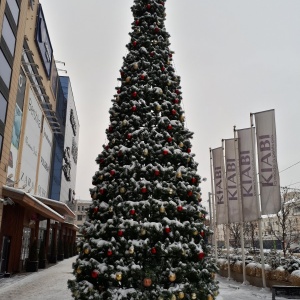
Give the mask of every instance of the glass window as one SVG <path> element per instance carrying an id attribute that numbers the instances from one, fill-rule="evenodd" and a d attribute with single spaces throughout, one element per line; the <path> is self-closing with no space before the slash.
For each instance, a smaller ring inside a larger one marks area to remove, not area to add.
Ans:
<path id="1" fill-rule="evenodd" d="M 2 51 L 0 49 L 0 67 L 1 65 L 0 72 L 0 76 L 6 85 L 8 89 L 10 85 L 11 75 L 11 69 L 8 62 L 5 57 Z"/>
<path id="2" fill-rule="evenodd" d="M 78 211 L 80 211 L 80 206 L 78 206 Z"/>
<path id="3" fill-rule="evenodd" d="M 16 0 L 7 0 L 7 4 L 9 7 L 13 17 L 16 24 L 16 25 L 18 24 L 19 12 L 19 7 Z"/>
<path id="4" fill-rule="evenodd" d="M 82 211 L 85 211 L 85 207 L 83 205 L 82 207 Z"/>
<path id="5" fill-rule="evenodd" d="M 0 92 L 0 122 L 1 120 L 4 124 L 5 123 L 6 117 L 7 106 L 7 102 L 3 95 Z"/>
<path id="6" fill-rule="evenodd" d="M 82 215 L 78 215 L 77 218 L 78 221 L 82 221 Z"/>
<path id="7" fill-rule="evenodd" d="M 0 133 L 0 157 L 1 159 L 2 147 L 3 137 Z"/>
<path id="8" fill-rule="evenodd" d="M 14 54 L 15 46 L 15 37 L 11 28 L 8 21 L 7 17 L 5 16 L 3 21 L 2 36 L 4 39 L 13 57 Z"/>

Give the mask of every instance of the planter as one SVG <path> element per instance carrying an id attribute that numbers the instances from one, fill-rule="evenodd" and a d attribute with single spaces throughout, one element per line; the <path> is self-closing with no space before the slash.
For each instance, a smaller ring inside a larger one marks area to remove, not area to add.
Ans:
<path id="1" fill-rule="evenodd" d="M 38 271 L 39 261 L 27 261 L 26 268 L 26 272 L 36 272 Z"/>
<path id="2" fill-rule="evenodd" d="M 51 255 L 49 259 L 49 263 L 57 263 L 57 256 L 53 255 Z"/>
<path id="3" fill-rule="evenodd" d="M 41 269 L 45 269 L 46 267 L 46 259 L 40 259 L 39 261 L 38 268 Z"/>

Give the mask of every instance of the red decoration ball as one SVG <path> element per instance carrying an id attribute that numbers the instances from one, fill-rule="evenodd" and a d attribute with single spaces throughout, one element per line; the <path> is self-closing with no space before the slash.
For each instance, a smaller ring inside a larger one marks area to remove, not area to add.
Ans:
<path id="1" fill-rule="evenodd" d="M 137 109 L 137 108 L 134 104 L 134 107 L 133 105 L 131 109 L 134 113 Z M 135 95 L 134 97 L 136 97 Z"/>
<path id="2" fill-rule="evenodd" d="M 177 95 L 180 94 L 180 91 L 177 89 L 176 88 L 175 92 Z"/>
<path id="3" fill-rule="evenodd" d="M 99 161 L 100 164 L 104 163 L 104 159 L 102 157 Z"/>
<path id="4" fill-rule="evenodd" d="M 128 140 L 132 139 L 132 134 L 130 133 L 127 134 L 127 139 L 130 139 Z"/>
<path id="5" fill-rule="evenodd" d="M 142 187 L 141 189 L 141 193 L 145 194 L 146 192 L 147 194 L 147 188 L 146 187 Z"/>
<path id="6" fill-rule="evenodd" d="M 191 148 L 188 148 L 187 151 L 187 153 L 190 153 L 191 152 Z"/>
<path id="7" fill-rule="evenodd" d="M 101 195 L 105 194 L 105 189 L 104 188 L 100 188 L 99 192 Z"/>
<path id="8" fill-rule="evenodd" d="M 136 26 L 137 25 L 139 25 L 139 21 L 140 22 L 137 18 L 135 21 Z"/>
<path id="9" fill-rule="evenodd" d="M 175 109 L 172 109 L 171 112 L 172 115 L 176 115 L 176 113 L 177 113 Z"/>
<path id="10" fill-rule="evenodd" d="M 111 132 L 113 131 L 113 127 L 111 126 L 109 126 L 108 131 Z"/>
<path id="11" fill-rule="evenodd" d="M 164 71 L 165 69 L 165 67 L 163 65 L 161 68 L 161 71 Z"/>
<path id="12" fill-rule="evenodd" d="M 203 230 L 201 230 L 200 233 L 200 234 L 203 238 L 205 234 Z"/>
<path id="13" fill-rule="evenodd" d="M 120 150 L 118 153 L 118 155 L 119 157 L 123 155 L 123 152 Z"/>
<path id="14" fill-rule="evenodd" d="M 155 27 L 155 31 L 154 29 L 155 33 L 157 33 L 161 30 L 157 27 Z"/>
<path id="15" fill-rule="evenodd" d="M 99 209 L 100 208 L 96 207 L 93 209 L 94 213 L 97 213 Z"/>
<path id="16" fill-rule="evenodd" d="M 168 130 L 172 130 L 172 125 L 170 123 L 167 127 Z"/>
<path id="17" fill-rule="evenodd" d="M 180 212 L 184 209 L 183 208 L 182 206 L 178 206 L 177 209 L 178 212 Z"/>
<path id="18" fill-rule="evenodd" d="M 187 194 L 190 198 L 193 194 L 193 192 L 192 191 L 188 191 Z"/>
<path id="19" fill-rule="evenodd" d="M 176 98 L 173 100 L 174 104 L 179 104 L 180 100 L 177 98 Z"/>
<path id="20" fill-rule="evenodd" d="M 140 77 L 141 80 L 144 80 L 145 79 L 145 75 L 143 74 L 141 74 Z"/>
<path id="21" fill-rule="evenodd" d="M 132 95 L 134 98 L 137 97 L 137 92 L 135 90 L 132 94 Z"/>
<path id="22" fill-rule="evenodd" d="M 151 5 L 150 4 L 146 4 L 148 5 L 146 6 L 149 11 L 151 7 Z"/>
<path id="23" fill-rule="evenodd" d="M 152 58 L 155 54 L 155 52 L 153 50 L 151 53 L 150 51 L 150 55 Z"/>
<path id="24" fill-rule="evenodd" d="M 110 173 L 111 176 L 114 176 L 115 174 L 115 170 L 111 170 Z"/>
<path id="25" fill-rule="evenodd" d="M 130 215 L 134 215 L 135 213 L 135 209 L 131 209 L 130 211 Z"/>
<path id="26" fill-rule="evenodd" d="M 159 170 L 155 170 L 154 173 L 155 176 L 159 176 L 160 175 L 160 171 Z"/>
<path id="27" fill-rule="evenodd" d="M 168 137 L 167 141 L 170 142 L 172 142 L 173 138 L 172 140 L 172 137 Z"/>
<path id="28" fill-rule="evenodd" d="M 117 91 L 117 94 L 120 94 L 121 92 L 121 90 L 119 88 Z"/>
<path id="29" fill-rule="evenodd" d="M 113 253 L 111 249 L 108 249 L 107 254 L 107 256 L 112 256 Z"/>
<path id="30" fill-rule="evenodd" d="M 99 271 L 97 270 L 93 270 L 91 274 L 92 279 L 93 278 L 97 278 L 99 274 Z"/>
<path id="31" fill-rule="evenodd" d="M 124 77 L 124 73 L 125 72 L 121 71 L 120 72 L 121 77 Z"/>
<path id="32" fill-rule="evenodd" d="M 204 252 L 200 252 L 198 255 L 198 257 L 201 261 L 203 259 L 205 255 Z"/>
<path id="33" fill-rule="evenodd" d="M 193 178 L 192 176 L 191 183 L 195 184 L 197 181 L 197 180 L 194 176 Z"/>
<path id="34" fill-rule="evenodd" d="M 170 233 L 171 232 L 171 228 L 170 227 L 166 227 L 165 230 L 166 233 Z"/>
<path id="35" fill-rule="evenodd" d="M 152 249 L 151 247 L 151 252 L 152 254 L 156 254 L 157 252 L 157 251 L 155 247 L 153 247 Z"/>
<path id="36" fill-rule="evenodd" d="M 137 45 L 137 41 L 133 41 L 133 43 L 132 43 L 135 48 Z"/>
<path id="37" fill-rule="evenodd" d="M 163 155 L 165 155 L 165 156 L 169 154 L 169 151 L 166 149 L 163 150 Z"/>
<path id="38" fill-rule="evenodd" d="M 117 234 L 118 234 L 119 237 L 123 236 L 124 232 L 122 230 L 118 230 Z"/>

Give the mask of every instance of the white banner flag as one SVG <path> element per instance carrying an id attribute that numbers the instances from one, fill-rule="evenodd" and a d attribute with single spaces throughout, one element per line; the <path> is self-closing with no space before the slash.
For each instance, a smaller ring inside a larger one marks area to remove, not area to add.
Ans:
<path id="1" fill-rule="evenodd" d="M 239 208 L 238 189 L 238 179 L 237 175 L 238 169 L 237 161 L 235 155 L 235 139 L 225 139 L 225 164 L 227 184 L 227 188 L 228 210 L 228 222 L 231 223 L 239 222 L 240 220 Z"/>
<path id="2" fill-rule="evenodd" d="M 221 146 L 220 148 L 212 149 L 213 167 L 213 172 L 214 184 L 215 194 L 216 216 L 216 223 L 219 224 L 227 224 L 228 222 L 228 218 L 225 188 L 225 177 L 223 155 L 223 150 Z"/>
<path id="3" fill-rule="evenodd" d="M 257 186 L 256 188 L 257 181 L 255 171 L 255 163 L 253 147 L 252 138 L 254 139 L 251 134 L 251 128 L 237 130 L 239 142 L 239 152 L 240 174 L 241 191 L 243 212 L 244 221 L 251 221 L 258 220 L 259 216 L 259 208 L 257 202 Z"/>
<path id="4" fill-rule="evenodd" d="M 278 213 L 281 207 L 280 184 L 277 160 L 277 141 L 276 137 L 275 114 L 275 110 L 273 110 L 255 113 L 255 119 L 257 143 L 258 162 L 260 186 L 261 204 L 262 214 L 264 215 Z"/>

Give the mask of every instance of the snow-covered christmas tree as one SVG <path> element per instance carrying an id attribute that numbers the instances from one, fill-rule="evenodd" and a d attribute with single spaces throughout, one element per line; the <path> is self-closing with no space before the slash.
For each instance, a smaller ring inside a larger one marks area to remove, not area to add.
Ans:
<path id="1" fill-rule="evenodd" d="M 172 65 L 173 53 L 170 49 L 169 36 L 165 28 L 165 0 L 135 0 L 132 9 L 134 18 L 130 42 L 126 45 L 129 51 L 120 70 L 120 84 L 116 89 L 110 114 L 110 124 L 106 132 L 108 141 L 95 161 L 99 164 L 99 169 L 93 177 L 94 188 L 90 190 L 93 201 L 87 214 L 89 219 L 82 228 L 83 238 L 78 244 L 79 255 L 73 267 L 76 279 L 68 282 L 74 299 L 137 299 L 142 300 L 161 299 L 215 299 L 218 288 L 213 276 L 217 268 L 209 253 L 211 248 L 207 243 L 208 237 L 211 233 L 205 224 L 206 210 L 201 204 L 200 177 L 197 173 L 197 164 L 191 151 L 191 139 L 193 134 L 185 127 L 180 80 Z"/>

